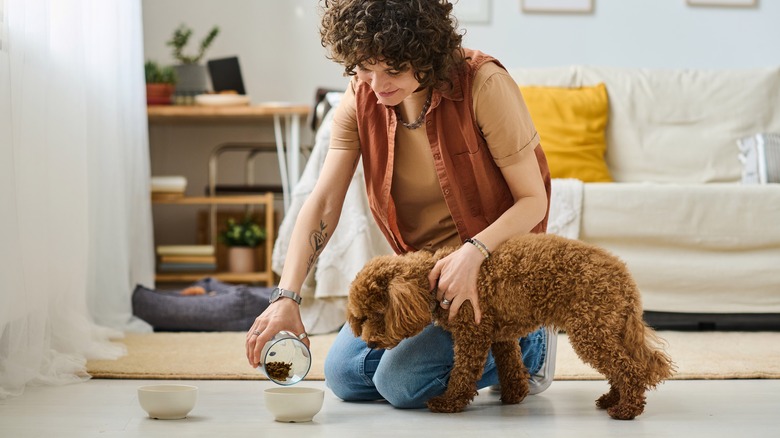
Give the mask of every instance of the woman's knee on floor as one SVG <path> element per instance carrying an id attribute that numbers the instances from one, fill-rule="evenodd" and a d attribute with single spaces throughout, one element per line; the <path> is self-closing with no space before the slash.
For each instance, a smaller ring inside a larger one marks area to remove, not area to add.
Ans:
<path id="1" fill-rule="evenodd" d="M 345 401 L 373 401 L 381 398 L 369 377 L 359 371 L 356 361 L 331 359 L 336 356 L 329 354 L 326 358 L 324 366 L 325 383 L 330 390 L 339 398 Z"/>
<path id="2" fill-rule="evenodd" d="M 377 370 L 373 380 L 379 394 L 389 403 L 395 408 L 406 409 L 424 408 L 428 399 L 443 392 L 446 386 L 437 382 L 422 382 L 407 375 L 403 371 L 399 372 L 398 370 L 393 371 L 391 367 Z M 432 394 L 432 388 L 436 393 Z"/>
<path id="3" fill-rule="evenodd" d="M 324 365 L 324 374 L 327 387 L 339 398 L 348 402 L 353 397 L 350 382 L 354 382 L 358 377 L 355 372 L 350 372 L 348 368 L 344 366 L 343 362 L 330 359 L 334 356 L 327 355 Z"/>

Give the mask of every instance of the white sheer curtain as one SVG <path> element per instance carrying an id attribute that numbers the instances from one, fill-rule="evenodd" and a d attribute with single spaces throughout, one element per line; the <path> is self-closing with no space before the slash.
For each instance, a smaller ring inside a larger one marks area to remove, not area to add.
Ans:
<path id="1" fill-rule="evenodd" d="M 148 194 L 149 166 L 144 92 L 141 0 L 4 0 L 4 30 L 0 55 L 0 398 L 20 394 L 27 384 L 62 384 L 86 379 L 85 359 L 119 357 L 125 352 L 107 340 L 127 330 L 149 330 L 148 325 L 132 317 L 130 298 L 135 283 L 153 284 L 151 213 Z"/>

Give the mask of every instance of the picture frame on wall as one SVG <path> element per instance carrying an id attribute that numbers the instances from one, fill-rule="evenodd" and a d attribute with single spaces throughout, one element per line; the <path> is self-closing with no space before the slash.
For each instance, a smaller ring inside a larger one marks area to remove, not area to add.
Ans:
<path id="1" fill-rule="evenodd" d="M 699 6 L 722 7 L 754 7 L 758 5 L 758 0 L 686 0 L 689 6 Z"/>
<path id="2" fill-rule="evenodd" d="M 491 20 L 491 0 L 469 0 L 467 1 L 460 1 L 453 4 L 454 8 L 454 13 L 460 23 L 485 24 L 489 24 Z"/>
<path id="3" fill-rule="evenodd" d="M 521 0 L 521 11 L 525 13 L 568 13 L 585 14 L 593 12 L 594 4 L 594 0 Z"/>

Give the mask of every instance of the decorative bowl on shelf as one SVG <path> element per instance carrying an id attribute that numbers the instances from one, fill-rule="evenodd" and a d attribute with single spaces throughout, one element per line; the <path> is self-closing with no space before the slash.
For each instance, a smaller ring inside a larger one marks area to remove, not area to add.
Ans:
<path id="1" fill-rule="evenodd" d="M 271 107 L 277 107 L 281 108 L 293 106 L 294 105 L 292 102 L 282 101 L 265 101 L 260 103 L 262 106 Z"/>
<path id="2" fill-rule="evenodd" d="M 208 106 L 244 106 L 250 104 L 250 97 L 246 95 L 230 94 L 201 94 L 195 96 L 195 102 L 197 105 Z"/>

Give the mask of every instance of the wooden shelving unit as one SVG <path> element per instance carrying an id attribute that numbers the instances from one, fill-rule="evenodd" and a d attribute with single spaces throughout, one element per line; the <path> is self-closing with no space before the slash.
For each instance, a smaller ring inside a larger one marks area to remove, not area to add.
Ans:
<path id="1" fill-rule="evenodd" d="M 155 277 L 157 282 L 187 282 L 196 281 L 207 276 L 213 277 L 225 282 L 242 283 L 265 283 L 268 287 L 274 283 L 274 275 L 272 269 L 272 250 L 275 239 L 274 230 L 274 194 L 269 192 L 262 195 L 222 196 L 205 197 L 153 198 L 152 203 L 157 204 L 194 205 L 207 205 L 212 207 L 210 217 L 211 233 L 211 244 L 216 245 L 216 234 L 215 211 L 221 205 L 240 205 L 251 206 L 258 205 L 263 207 L 265 219 L 266 239 L 261 249 L 264 253 L 264 265 L 262 270 L 256 272 L 246 273 L 216 272 L 177 272 L 157 273 Z"/>

